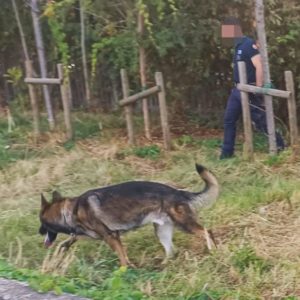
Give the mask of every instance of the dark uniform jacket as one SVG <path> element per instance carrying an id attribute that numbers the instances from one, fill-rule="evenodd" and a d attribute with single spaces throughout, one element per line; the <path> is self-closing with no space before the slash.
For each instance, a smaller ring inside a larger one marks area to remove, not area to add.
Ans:
<path id="1" fill-rule="evenodd" d="M 259 52 L 256 45 L 254 40 L 248 37 L 245 36 L 241 38 L 236 42 L 234 57 L 233 62 L 234 66 L 233 71 L 234 77 L 234 81 L 235 83 L 239 83 L 238 62 L 239 61 L 244 61 L 246 65 L 247 79 L 249 84 L 255 84 L 256 82 L 256 70 L 251 60 L 251 58 L 258 54 L 259 54 Z"/>

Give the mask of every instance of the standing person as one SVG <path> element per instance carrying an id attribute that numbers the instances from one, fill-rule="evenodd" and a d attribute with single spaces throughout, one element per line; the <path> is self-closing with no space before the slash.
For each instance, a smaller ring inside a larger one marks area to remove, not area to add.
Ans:
<path id="1" fill-rule="evenodd" d="M 232 90 L 227 103 L 224 118 L 224 137 L 220 159 L 231 158 L 234 154 L 234 149 L 236 134 L 236 124 L 242 113 L 241 97 L 240 92 L 235 85 L 239 83 L 238 62 L 240 61 L 244 61 L 246 65 L 247 79 L 249 84 L 255 85 L 259 87 L 263 87 L 263 69 L 260 54 L 256 42 L 252 39 L 243 35 L 239 21 L 235 18 L 232 17 L 225 20 L 222 25 L 222 36 L 224 43 L 232 43 L 235 48 L 233 62 L 233 74 L 235 86 Z M 249 93 L 251 119 L 257 130 L 267 135 L 266 113 L 263 104 L 263 96 L 257 94 Z M 284 149 L 284 142 L 280 134 L 276 132 L 276 140 L 278 152 L 279 151 Z"/>

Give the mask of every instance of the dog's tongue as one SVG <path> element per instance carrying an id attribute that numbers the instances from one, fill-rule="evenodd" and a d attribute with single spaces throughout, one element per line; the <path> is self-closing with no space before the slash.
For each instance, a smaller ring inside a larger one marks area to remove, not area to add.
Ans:
<path id="1" fill-rule="evenodd" d="M 48 233 L 47 233 L 44 241 L 44 245 L 47 249 L 48 248 L 52 245 L 52 242 L 50 241 Z"/>

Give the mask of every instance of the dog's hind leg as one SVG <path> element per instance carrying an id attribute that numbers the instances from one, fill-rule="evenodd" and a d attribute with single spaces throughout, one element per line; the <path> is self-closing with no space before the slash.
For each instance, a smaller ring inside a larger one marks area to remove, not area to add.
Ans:
<path id="1" fill-rule="evenodd" d="M 173 235 L 173 228 L 174 226 L 172 222 L 166 222 L 168 223 L 160 224 L 154 223 L 155 232 L 157 237 L 164 248 L 166 256 L 163 262 L 161 263 L 166 264 L 168 260 L 168 259 L 173 257 L 174 255 L 174 246 L 172 241 Z"/>

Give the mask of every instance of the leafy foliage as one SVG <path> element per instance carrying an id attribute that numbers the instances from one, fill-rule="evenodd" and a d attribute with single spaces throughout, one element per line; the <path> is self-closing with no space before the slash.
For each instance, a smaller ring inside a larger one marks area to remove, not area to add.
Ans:
<path id="1" fill-rule="evenodd" d="M 185 110 L 197 109 L 197 113 L 209 118 L 216 115 L 218 120 L 222 119 L 221 115 L 229 90 L 232 85 L 231 50 L 222 46 L 220 35 L 220 23 L 228 15 L 237 15 L 242 22 L 245 34 L 254 36 L 254 29 L 252 23 L 254 7 L 252 2 L 236 0 L 227 1 L 215 0 L 207 3 L 202 1 L 164 0 L 107 1 L 101 0 L 92 1 L 86 0 L 82 2 L 85 8 L 86 20 L 86 47 L 88 54 L 88 63 L 92 76 L 94 96 L 101 106 L 109 107 L 111 99 L 121 93 L 119 69 L 126 68 L 129 74 L 131 90 L 139 90 L 138 60 L 138 46 L 142 45 L 146 51 L 149 83 L 153 83 L 152 74 L 158 70 L 164 72 L 170 108 L 177 109 L 178 102 Z M 272 77 L 276 87 L 285 89 L 283 73 L 288 68 L 294 72 L 296 90 L 300 90 L 299 66 L 300 60 L 298 51 L 300 26 L 298 17 L 299 3 L 295 0 L 283 1 L 275 0 L 265 0 L 267 33 Z M 47 47 L 50 69 L 54 69 L 57 62 L 73 65 L 71 79 L 80 81 L 82 75 L 80 43 L 80 24 L 78 0 L 64 0 L 62 1 L 48 1 L 43 8 L 43 20 L 48 22 L 42 22 Z M 19 46 L 16 24 L 8 26 L 7 18 L 13 19 L 13 13 L 9 2 L 5 2 L 3 12 L 0 13 L 3 21 L 0 37 L 1 47 L 6 63 L 5 69 L 15 66 L 19 53 L 15 52 L 11 60 L 11 50 Z M 29 9 L 18 0 L 17 2 L 31 53 L 35 53 L 34 40 L 30 39 L 32 32 Z M 145 33 L 142 38 L 137 35 L 137 14 L 142 13 L 145 20 Z M 286 105 L 284 101 L 274 102 L 280 118 L 286 119 Z M 80 97 L 80 91 L 76 97 Z"/>

